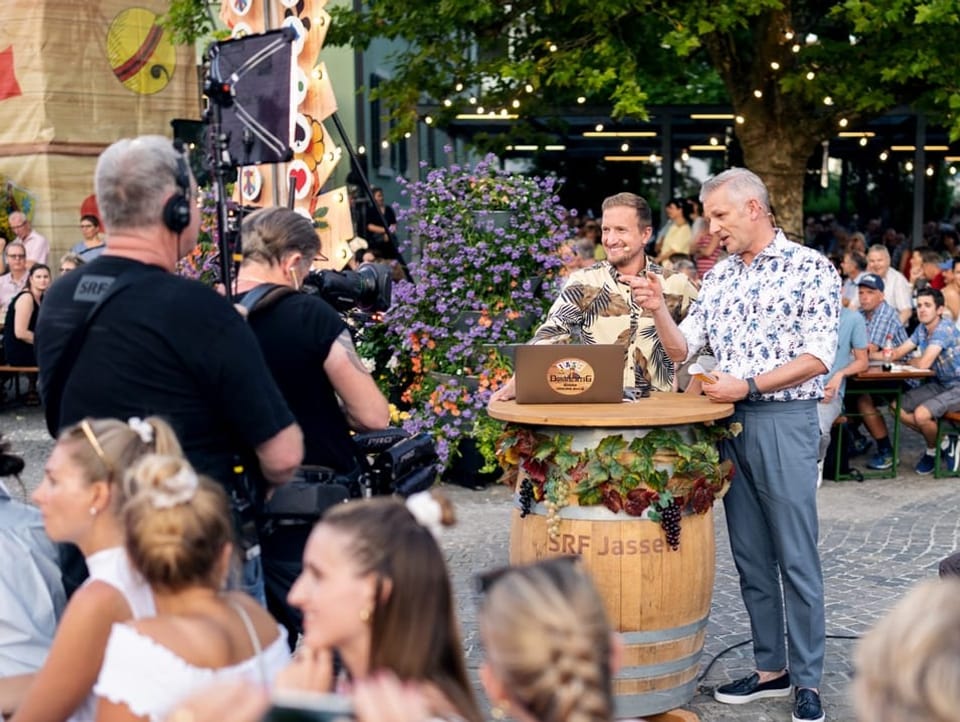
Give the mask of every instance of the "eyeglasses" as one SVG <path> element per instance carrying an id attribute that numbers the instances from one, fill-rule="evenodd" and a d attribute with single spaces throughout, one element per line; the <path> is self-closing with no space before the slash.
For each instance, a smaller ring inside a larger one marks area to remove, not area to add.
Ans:
<path id="1" fill-rule="evenodd" d="M 23 254 L 7 254 L 7 258 L 15 260 L 20 259 L 25 259 L 27 255 Z"/>
<path id="2" fill-rule="evenodd" d="M 581 558 L 577 555 L 567 555 L 554 557 L 527 564 L 501 567 L 475 575 L 476 590 L 482 595 L 488 594 L 495 584 L 510 573 L 535 568 L 543 569 L 547 571 L 561 569 L 577 564 Z"/>
<path id="3" fill-rule="evenodd" d="M 27 224 L 25 221 L 24 223 L 13 225 L 11 225 L 11 229 L 15 231 L 20 229 L 26 226 Z"/>

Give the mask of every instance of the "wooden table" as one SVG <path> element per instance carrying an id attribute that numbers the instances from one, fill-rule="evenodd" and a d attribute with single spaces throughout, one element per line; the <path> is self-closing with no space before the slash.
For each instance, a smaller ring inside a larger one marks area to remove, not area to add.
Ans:
<path id="1" fill-rule="evenodd" d="M 648 427 L 689 424 L 726 418 L 733 413 L 734 407 L 732 403 L 715 403 L 704 396 L 692 394 L 654 391 L 648 398 L 626 402 L 606 404 L 517 404 L 515 400 L 491 402 L 488 407 L 488 415 L 500 420 L 531 425 L 605 428 L 616 427 Z"/>
<path id="2" fill-rule="evenodd" d="M 881 366 L 871 365 L 868 370 L 853 377 L 860 385 L 856 387 L 847 386 L 846 393 L 853 396 L 866 394 L 890 397 L 894 400 L 891 409 L 893 417 L 892 446 L 893 463 L 889 470 L 873 470 L 862 473 L 865 478 L 893 478 L 897 476 L 900 457 L 899 447 L 900 431 L 900 414 L 903 391 L 903 382 L 912 379 L 934 378 L 936 373 L 931 369 L 924 369 L 904 365 L 894 364 L 890 371 L 883 370 Z M 842 448 L 838 442 L 835 460 L 835 479 L 846 480 L 857 478 L 849 474 L 840 474 Z M 859 413 L 848 413 L 847 417 L 859 417 Z"/>
<path id="3" fill-rule="evenodd" d="M 546 505 L 537 503 L 525 518 L 515 508 L 512 513 L 510 563 L 525 563 L 560 554 L 577 553 L 597 585 L 613 626 L 621 633 L 624 644 L 623 666 L 614 680 L 616 718 L 646 716 L 681 707 L 693 698 L 711 603 L 715 572 L 714 521 L 712 512 L 684 515 L 679 549 L 673 551 L 665 542 L 663 530 L 655 520 L 613 512 L 603 506 L 564 506 L 556 512 L 558 528 L 551 533 Z M 627 439 L 648 433 L 653 427 L 673 427 L 681 434 L 690 432 L 690 426 L 731 416 L 734 404 L 713 402 L 700 395 L 653 391 L 648 398 L 614 404 L 517 404 L 514 400 L 489 403 L 488 412 L 493 418 L 534 427 L 541 433 L 571 435 L 573 451 L 596 448 L 603 438 L 618 434 Z"/>

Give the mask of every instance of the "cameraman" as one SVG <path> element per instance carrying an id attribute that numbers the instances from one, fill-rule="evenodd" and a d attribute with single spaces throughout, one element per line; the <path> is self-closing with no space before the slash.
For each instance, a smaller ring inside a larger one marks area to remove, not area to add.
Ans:
<path id="1" fill-rule="evenodd" d="M 346 324 L 330 304 L 317 295 L 290 292 L 269 303 L 267 294 L 250 311 L 248 321 L 262 348 L 268 367 L 304 433 L 304 467 L 325 467 L 340 479 L 358 473 L 357 452 L 349 430 L 363 431 L 386 428 L 389 423 L 388 403 L 358 356 Z M 237 276 L 237 299 L 242 303 L 248 292 L 262 284 L 273 284 L 299 290 L 319 249 L 319 240 L 311 222 L 297 213 L 279 206 L 255 211 L 242 222 L 243 261 Z M 289 562 L 300 560 L 302 549 L 273 549 L 282 545 L 265 540 L 263 550 L 269 600 L 273 609 L 279 589 L 271 594 L 271 578 L 275 578 L 279 566 L 285 566 L 284 576 L 291 572 Z M 291 528 L 285 536 L 297 538 L 298 531 Z M 285 602 L 285 593 L 278 601 Z"/>

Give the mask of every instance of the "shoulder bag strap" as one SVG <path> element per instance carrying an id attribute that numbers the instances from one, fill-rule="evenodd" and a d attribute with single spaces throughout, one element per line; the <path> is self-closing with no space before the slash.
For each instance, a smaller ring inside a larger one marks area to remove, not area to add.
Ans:
<path id="1" fill-rule="evenodd" d="M 55 365 L 44 393 L 45 417 L 49 434 L 55 438 L 59 432 L 62 396 L 67 381 L 78 357 L 87 333 L 93 322 L 108 300 L 115 298 L 119 293 L 129 287 L 150 269 L 147 265 L 139 264 L 120 273 L 107 290 L 92 307 L 83 322 L 74 328 Z"/>
<path id="2" fill-rule="evenodd" d="M 296 290 L 290 287 L 279 284 L 269 283 L 263 283 L 253 288 L 244 295 L 243 299 L 239 301 L 240 305 L 247 309 L 248 314 L 252 315 L 257 312 L 265 310 L 284 297 L 297 292 Z"/>

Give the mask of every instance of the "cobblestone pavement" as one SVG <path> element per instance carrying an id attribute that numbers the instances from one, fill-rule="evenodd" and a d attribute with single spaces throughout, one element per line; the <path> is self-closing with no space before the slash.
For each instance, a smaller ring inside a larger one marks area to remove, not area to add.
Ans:
<path id="1" fill-rule="evenodd" d="M 821 549 L 826 592 L 827 650 L 822 695 L 828 719 L 837 722 L 854 722 L 849 695 L 855 641 L 847 638 L 863 634 L 916 581 L 936 575 L 938 560 L 960 547 L 960 496 L 957 491 L 960 480 L 916 476 L 911 467 L 922 451 L 918 435 L 905 432 L 901 473 L 897 479 L 837 483 L 827 481 L 820 491 Z M 702 666 L 707 671 L 695 697 L 687 707 L 705 722 L 749 721 L 789 721 L 792 703 L 787 699 L 766 700 L 741 706 L 716 704 L 708 694 L 717 685 L 752 671 L 752 654 L 749 643 L 713 658 L 730 647 L 750 639 L 749 624 L 741 599 L 726 537 L 722 505 L 715 508 L 717 537 L 717 574 Z M 469 666 L 474 677 L 481 658 L 475 618 L 476 598 L 472 579 L 475 572 L 507 564 L 511 492 L 497 485 L 478 491 L 450 485 L 443 487 L 456 506 L 460 523 L 445 534 L 444 545 L 454 582 Z M 39 409 L 15 409 L 0 413 L 0 428 L 29 463 L 23 480 L 31 488 L 41 478 L 43 462 L 51 446 Z"/>

